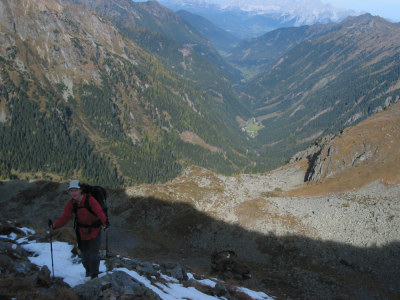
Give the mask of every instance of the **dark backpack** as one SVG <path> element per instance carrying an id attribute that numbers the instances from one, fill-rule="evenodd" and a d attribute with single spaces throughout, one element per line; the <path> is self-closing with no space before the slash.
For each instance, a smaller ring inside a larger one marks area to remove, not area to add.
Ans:
<path id="1" fill-rule="evenodd" d="M 249 267 L 245 262 L 238 258 L 235 252 L 231 250 L 225 250 L 218 252 L 215 250 L 211 256 L 211 267 L 214 272 L 216 272 L 225 278 L 233 278 L 241 280 L 247 279 L 251 278 L 251 271 Z"/>
<path id="2" fill-rule="evenodd" d="M 109 225 L 108 210 L 106 202 L 107 197 L 107 193 L 105 189 L 103 187 L 99 186 L 93 186 L 86 184 L 81 184 L 82 195 L 83 194 L 91 195 L 99 204 L 101 206 L 106 217 L 106 226 L 108 227 Z M 97 217 L 96 213 L 95 213 L 91 207 L 89 202 L 87 198 L 84 207 L 91 213 Z M 100 227 L 102 222 L 98 221 L 100 222 L 95 222 L 95 224 L 89 225 L 84 225 L 85 228 L 86 227 Z M 76 204 L 73 209 L 76 217 L 77 208 Z M 83 226 L 82 224 L 79 224 L 79 226 Z"/>

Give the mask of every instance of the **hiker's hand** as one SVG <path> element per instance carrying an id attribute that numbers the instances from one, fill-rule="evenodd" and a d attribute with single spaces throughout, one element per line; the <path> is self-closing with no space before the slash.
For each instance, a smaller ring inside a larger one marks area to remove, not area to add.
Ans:
<path id="1" fill-rule="evenodd" d="M 51 219 L 49 219 L 48 222 L 48 230 L 50 231 L 55 229 L 54 225 Z"/>
<path id="2" fill-rule="evenodd" d="M 110 225 L 109 220 L 107 219 L 105 224 L 104 227 L 104 231 L 107 232 L 109 231 Z"/>

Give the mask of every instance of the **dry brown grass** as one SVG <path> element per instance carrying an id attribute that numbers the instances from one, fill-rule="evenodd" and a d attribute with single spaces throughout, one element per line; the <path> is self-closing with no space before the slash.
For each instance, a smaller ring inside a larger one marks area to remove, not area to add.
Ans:
<path id="1" fill-rule="evenodd" d="M 23 277 L 17 279 L 15 276 L 11 275 L 6 275 L 6 276 L 0 279 L 0 293 L 9 299 L 13 297 L 15 297 L 18 299 L 26 299 L 27 294 L 28 295 L 32 288 L 32 284 L 30 281 Z"/>
<path id="2" fill-rule="evenodd" d="M 250 221 L 252 219 L 258 219 L 270 215 L 270 213 L 268 210 L 268 201 L 263 198 L 256 198 L 251 200 L 242 202 L 235 210 L 235 214 L 239 217 L 240 223 L 246 223 L 246 220 Z"/>
<path id="3" fill-rule="evenodd" d="M 21 300 L 28 299 L 42 300 L 47 299 L 56 299 L 75 300 L 79 299 L 77 295 L 69 288 L 65 287 L 54 287 L 47 291 L 44 290 L 37 286 L 34 279 L 34 275 L 25 277 L 21 276 L 16 276 L 12 274 L 3 275 L 0 279 L 0 299 L 17 299 Z"/>
<path id="4" fill-rule="evenodd" d="M 52 294 L 54 297 L 54 299 L 73 300 L 78 300 L 79 298 L 71 289 L 67 288 L 57 288 L 59 289 L 52 290 Z"/>
<path id="5" fill-rule="evenodd" d="M 274 211 L 274 207 L 272 203 L 268 200 L 260 197 L 248 201 L 242 202 L 239 206 L 235 208 L 235 213 L 238 218 L 240 224 L 244 226 L 248 226 L 252 227 L 251 224 L 256 220 L 268 220 L 269 223 L 275 224 L 279 224 L 279 227 L 284 228 L 289 231 L 295 230 L 297 233 L 306 234 L 306 230 L 303 225 L 300 219 L 297 218 L 293 215 L 288 213 L 284 215 L 278 213 L 278 211 Z"/>

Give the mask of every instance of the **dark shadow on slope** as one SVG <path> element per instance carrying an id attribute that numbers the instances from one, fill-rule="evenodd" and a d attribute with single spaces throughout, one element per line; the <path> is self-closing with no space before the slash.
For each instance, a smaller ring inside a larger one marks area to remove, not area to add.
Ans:
<path id="1" fill-rule="evenodd" d="M 398 283 L 400 276 L 400 241 L 381 247 L 362 248 L 336 242 L 315 240 L 307 237 L 294 235 L 280 236 L 249 231 L 237 225 L 217 220 L 184 203 L 173 203 L 149 197 L 128 197 L 123 190 L 109 191 L 108 203 L 112 227 L 109 236 L 110 247 L 113 252 L 155 262 L 176 261 L 193 271 L 206 273 L 210 272 L 210 256 L 214 250 L 232 250 L 252 268 L 252 278 L 235 284 L 265 292 L 280 299 L 400 299 L 400 287 Z M 50 182 L 30 182 L 13 181 L 0 183 L 0 200 L 1 217 L 15 220 L 36 228 L 44 228 L 48 218 L 59 217 L 68 198 L 64 185 Z"/>
<path id="2" fill-rule="evenodd" d="M 314 170 L 316 162 L 322 151 L 322 149 L 321 149 L 316 152 L 312 154 L 307 157 L 308 161 L 308 167 L 305 174 L 304 178 L 304 182 L 309 182 L 311 178 L 314 173 Z"/>

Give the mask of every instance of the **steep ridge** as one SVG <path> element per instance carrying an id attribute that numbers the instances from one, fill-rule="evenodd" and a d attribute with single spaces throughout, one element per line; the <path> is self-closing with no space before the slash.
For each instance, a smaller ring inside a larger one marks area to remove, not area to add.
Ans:
<path id="1" fill-rule="evenodd" d="M 364 119 L 387 106 L 398 101 L 400 95 L 399 80 L 400 25 L 388 22 L 383 19 L 366 14 L 361 16 L 348 18 L 337 26 L 335 30 L 316 38 L 304 41 L 291 49 L 264 73 L 250 83 L 247 88 L 249 100 L 253 105 L 258 120 L 262 121 L 265 128 L 258 133 L 257 140 L 260 147 L 269 155 L 273 156 L 285 154 L 291 156 L 308 143 L 329 133 L 337 132 Z"/>

